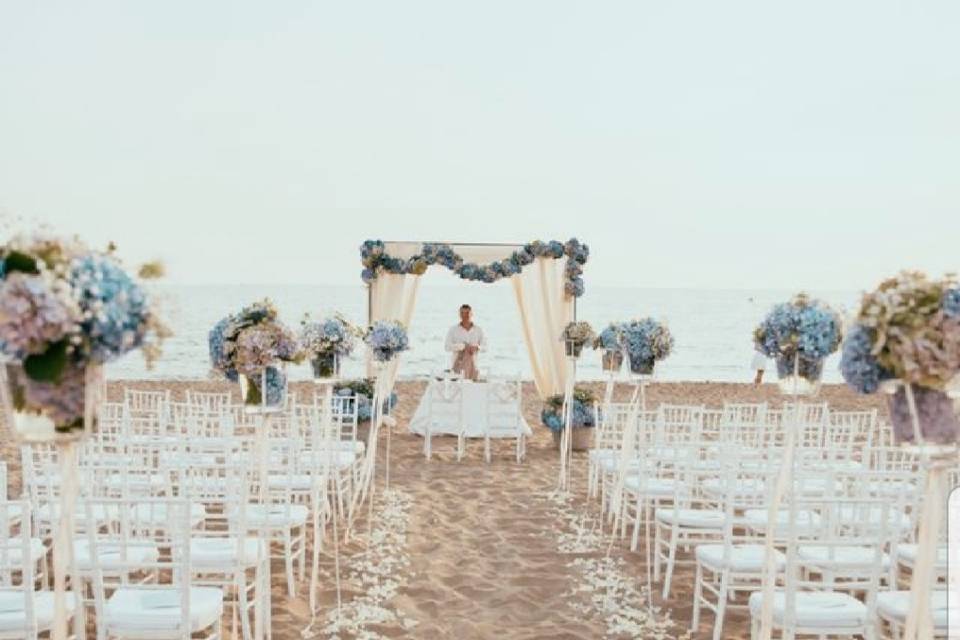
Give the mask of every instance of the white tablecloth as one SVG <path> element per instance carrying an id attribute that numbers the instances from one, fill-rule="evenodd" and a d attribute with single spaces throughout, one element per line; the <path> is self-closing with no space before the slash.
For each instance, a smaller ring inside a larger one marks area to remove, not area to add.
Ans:
<path id="1" fill-rule="evenodd" d="M 488 413 L 487 408 L 488 384 L 481 382 L 463 382 L 463 390 L 464 416 L 467 437 L 483 437 L 486 425 Z M 423 435 L 429 410 L 428 403 L 430 388 L 434 385 L 441 385 L 445 383 L 431 379 L 409 424 L 409 428 L 412 433 Z M 452 425 L 434 428 L 432 433 L 457 433 L 457 425 Z M 521 414 L 520 419 L 525 432 L 528 436 L 533 433 Z"/>

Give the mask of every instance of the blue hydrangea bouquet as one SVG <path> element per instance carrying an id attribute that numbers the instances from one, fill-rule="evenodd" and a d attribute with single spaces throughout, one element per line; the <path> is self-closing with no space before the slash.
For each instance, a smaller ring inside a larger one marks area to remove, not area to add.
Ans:
<path id="1" fill-rule="evenodd" d="M 374 361 L 382 363 L 390 362 L 401 352 L 409 349 L 409 342 L 406 330 L 400 322 L 389 320 L 379 320 L 369 327 L 364 336 L 364 341 L 371 350 Z"/>
<path id="2" fill-rule="evenodd" d="M 807 394 L 815 392 L 819 387 L 824 360 L 839 347 L 842 336 L 842 322 L 840 316 L 824 302 L 800 293 L 789 301 L 775 305 L 753 333 L 756 350 L 775 360 L 781 388 L 785 393 Z"/>
<path id="3" fill-rule="evenodd" d="M 236 314 L 229 315 L 218 322 L 210 331 L 208 337 L 209 354 L 214 371 L 233 381 L 239 381 L 244 403 L 250 411 L 260 408 L 275 408 L 283 404 L 286 393 L 286 375 L 279 367 L 280 362 L 300 362 L 303 356 L 297 336 L 279 320 L 277 310 L 268 299 L 246 307 Z"/>
<path id="4" fill-rule="evenodd" d="M 575 387 L 572 402 L 571 425 L 574 430 L 574 450 L 580 450 L 589 447 L 589 435 L 578 436 L 578 434 L 587 434 L 582 429 L 596 427 L 596 415 L 595 411 L 596 397 L 588 387 Z M 555 443 L 559 446 L 560 442 L 560 436 L 565 427 L 563 417 L 563 394 L 559 394 L 548 397 L 544 402 L 541 414 L 541 423 L 554 434 Z"/>
<path id="5" fill-rule="evenodd" d="M 310 361 L 315 380 L 331 379 L 339 377 L 342 359 L 350 355 L 354 348 L 358 329 L 338 314 L 319 321 L 312 321 L 308 315 L 302 322 L 300 337 L 301 349 Z"/>
<path id="6" fill-rule="evenodd" d="M 952 277 L 934 280 L 919 272 L 902 272 L 897 276 L 884 281 L 875 291 L 865 294 L 854 323 L 848 332 L 842 348 L 841 369 L 844 379 L 856 392 L 868 394 L 883 390 L 891 393 L 890 411 L 895 440 L 900 443 L 921 441 L 936 444 L 952 444 L 960 441 L 960 427 L 955 400 L 951 396 L 960 394 L 960 284 Z"/>
<path id="7" fill-rule="evenodd" d="M 672 351 L 674 344 L 674 339 L 666 325 L 651 318 L 628 321 L 620 326 L 623 348 L 627 355 L 632 373 L 639 375 L 649 375 L 653 373 L 656 362 L 665 359 Z"/>
<path id="8" fill-rule="evenodd" d="M 355 409 L 353 403 L 356 403 L 357 418 L 359 423 L 367 422 L 371 419 L 374 390 L 374 380 L 367 378 L 362 379 L 346 380 L 334 384 L 334 394 L 339 397 L 339 402 L 343 403 L 342 407 L 345 412 L 350 413 Z M 394 408 L 398 401 L 398 396 L 394 391 L 389 396 L 383 399 L 381 406 L 382 412 L 388 414 Z"/>
<path id="9" fill-rule="evenodd" d="M 590 324 L 584 321 L 578 322 L 570 322 L 565 328 L 560 338 L 565 344 L 565 350 L 567 357 L 579 357 L 582 351 L 583 347 L 594 340 L 596 336 Z"/>
<path id="10" fill-rule="evenodd" d="M 16 235 L 0 248 L 0 349 L 5 357 L 1 387 L 8 424 L 19 441 L 46 442 L 77 440 L 93 428 L 93 408 L 102 384 L 102 365 L 138 348 L 144 353 L 148 366 L 158 357 L 160 344 L 170 333 L 141 283 L 127 272 L 116 258 L 113 245 L 102 251 L 89 248 L 77 238 L 60 238 L 50 234 Z"/>
<path id="11" fill-rule="evenodd" d="M 602 367 L 605 372 L 611 373 L 615 373 L 619 372 L 622 366 L 624 349 L 623 344 L 623 325 L 620 323 L 611 323 L 605 328 L 594 338 L 593 345 L 594 350 L 602 350 Z"/>

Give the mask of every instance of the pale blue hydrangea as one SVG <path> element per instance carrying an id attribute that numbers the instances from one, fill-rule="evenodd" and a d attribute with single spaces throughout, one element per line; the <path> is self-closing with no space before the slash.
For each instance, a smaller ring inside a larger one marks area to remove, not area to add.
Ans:
<path id="1" fill-rule="evenodd" d="M 860 324 L 855 324 L 848 332 L 843 344 L 841 359 L 841 371 L 844 379 L 850 387 L 860 393 L 867 394 L 875 393 L 883 381 L 894 378 L 893 374 L 882 367 L 872 352 L 873 346 L 873 338 L 870 329 Z"/>
<path id="2" fill-rule="evenodd" d="M 946 291 L 944 295 L 942 305 L 945 315 L 952 318 L 956 318 L 960 319 L 960 288 L 954 288 Z"/>
<path id="3" fill-rule="evenodd" d="M 375 360 L 385 362 L 392 360 L 397 354 L 408 349 L 409 345 L 407 332 L 401 323 L 393 321 L 377 321 L 367 332 L 364 341 L 370 348 Z"/>

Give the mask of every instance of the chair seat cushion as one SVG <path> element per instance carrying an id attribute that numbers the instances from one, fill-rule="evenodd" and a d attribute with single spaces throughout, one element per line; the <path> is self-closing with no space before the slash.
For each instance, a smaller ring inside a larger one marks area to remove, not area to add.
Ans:
<path id="1" fill-rule="evenodd" d="M 798 592 L 795 596 L 795 620 L 798 627 L 804 629 L 829 628 L 856 628 L 865 626 L 868 621 L 868 611 L 866 606 L 855 598 L 845 593 L 833 592 Z M 782 626 L 785 616 L 786 599 L 784 591 L 778 591 L 773 594 L 772 612 L 774 625 Z M 761 590 L 751 594 L 749 601 L 749 609 L 753 617 L 760 617 L 764 595 Z"/>
<path id="2" fill-rule="evenodd" d="M 726 482 L 721 478 L 710 478 L 702 482 L 701 486 L 704 493 L 711 496 L 716 496 L 725 495 L 729 489 L 733 491 L 736 496 L 745 497 L 749 497 L 761 495 L 766 491 L 766 484 L 762 479 L 756 478 L 741 478 L 734 481 L 731 487 L 728 487 Z"/>
<path id="3" fill-rule="evenodd" d="M 915 564 L 920 546 L 916 544 L 899 544 L 897 547 L 897 555 L 899 563 L 911 567 Z M 948 549 L 947 545 L 939 545 L 937 549 L 937 553 L 935 561 L 935 568 L 939 570 L 946 570 L 948 561 Z"/>
<path id="4" fill-rule="evenodd" d="M 147 632 L 156 631 L 174 630 L 181 624 L 182 616 L 179 597 L 180 591 L 173 587 L 149 589 L 132 587 L 121 587 L 113 593 L 106 604 L 105 613 L 105 622 L 109 633 L 121 636 L 127 635 L 142 636 Z M 212 626 L 221 616 L 223 609 L 223 593 L 221 589 L 209 587 L 191 587 L 189 595 L 190 601 L 190 632 L 195 633 Z"/>
<path id="5" fill-rule="evenodd" d="M 305 525 L 308 517 L 308 507 L 300 504 L 278 505 L 270 505 L 252 504 L 247 506 L 246 515 L 247 526 L 254 528 L 264 526 L 275 528 L 297 527 Z"/>
<path id="6" fill-rule="evenodd" d="M 866 509 L 853 506 L 844 506 L 839 509 L 839 517 L 845 521 L 850 521 L 858 523 L 880 524 L 883 516 L 884 508 L 878 505 Z M 905 532 L 913 529 L 913 525 L 909 515 L 897 509 L 889 508 L 887 511 L 887 525 L 891 527 L 896 527 Z"/>
<path id="7" fill-rule="evenodd" d="M 631 493 L 641 492 L 643 495 L 661 497 L 673 497 L 678 486 L 676 479 L 666 478 L 642 478 L 638 475 L 629 475 L 624 478 L 624 489 Z"/>
<path id="8" fill-rule="evenodd" d="M 680 526 L 692 528 L 719 529 L 724 526 L 726 516 L 723 511 L 706 509 L 667 508 L 665 509 L 657 509 L 655 517 L 658 522 L 670 525 L 675 523 Z"/>
<path id="9" fill-rule="evenodd" d="M 610 474 L 618 472 L 622 461 L 619 455 L 606 457 L 600 459 L 599 465 L 604 472 Z M 638 460 L 634 459 L 628 459 L 625 463 L 625 470 L 635 472 L 640 468 L 640 464 Z"/>
<path id="10" fill-rule="evenodd" d="M 193 568 L 202 569 L 214 567 L 222 567 L 233 568 L 241 563 L 245 566 L 254 566 L 258 560 L 266 556 L 267 551 L 264 543 L 258 537 L 250 536 L 243 540 L 242 557 L 239 552 L 239 542 L 237 538 L 217 537 L 199 537 L 191 538 L 190 543 L 191 564 Z"/>
<path id="11" fill-rule="evenodd" d="M 143 503 L 136 505 L 133 509 L 133 513 L 132 517 L 135 523 L 139 525 L 147 524 L 160 525 L 167 523 L 170 519 L 166 503 L 158 502 L 160 503 Z M 203 522 L 207 514 L 205 505 L 193 501 L 190 505 L 190 523 L 191 527 L 197 527 Z"/>
<path id="12" fill-rule="evenodd" d="M 876 600 L 877 613 L 881 618 L 903 624 L 905 622 L 911 601 L 911 595 L 909 590 L 898 590 L 896 591 L 881 591 L 877 593 Z M 930 607 L 935 629 L 942 632 L 947 629 L 949 618 L 956 619 L 960 611 L 950 609 L 949 605 L 948 592 L 943 590 L 937 590 L 930 593 Z"/>
<path id="13" fill-rule="evenodd" d="M 114 539 L 106 539 L 97 543 L 97 551 L 100 569 L 109 571 L 140 564 L 157 562 L 159 555 L 159 548 L 153 540 L 127 540 L 126 545 L 126 559 L 122 561 L 121 550 L 121 543 Z M 80 571 L 91 571 L 93 567 L 90 542 L 88 537 L 79 537 L 74 540 L 74 557 Z"/>
<path id="14" fill-rule="evenodd" d="M 25 598 L 26 595 L 22 588 L 13 588 L 7 587 L 0 590 L 0 634 L 5 634 L 26 628 Z M 54 617 L 54 593 L 50 591 L 36 591 L 34 595 L 34 614 L 38 630 L 45 630 L 50 628 Z M 72 592 L 67 592 L 65 600 L 67 612 L 71 617 L 76 608 L 76 600 Z"/>
<path id="15" fill-rule="evenodd" d="M 355 464 L 360 458 L 360 453 L 350 450 L 336 449 L 332 451 L 328 450 L 305 451 L 300 454 L 300 463 L 305 466 L 309 467 L 313 465 L 322 466 L 326 466 L 329 461 L 334 464 L 340 469 L 345 469 Z"/>
<path id="16" fill-rule="evenodd" d="M 765 546 L 758 544 L 752 544 L 732 545 L 728 560 L 724 560 L 724 544 L 701 544 L 696 547 L 695 553 L 697 560 L 703 564 L 713 569 L 729 569 L 740 572 L 762 572 L 765 562 Z M 778 571 L 782 571 L 786 562 L 784 554 L 774 549 L 775 562 Z"/>
<path id="17" fill-rule="evenodd" d="M 873 568 L 876 563 L 876 556 L 874 548 L 862 546 L 831 546 L 799 545 L 797 549 L 797 556 L 801 563 L 810 566 L 834 569 L 855 569 L 868 570 Z M 879 558 L 884 569 L 889 568 L 890 560 L 889 555 L 883 553 Z"/>

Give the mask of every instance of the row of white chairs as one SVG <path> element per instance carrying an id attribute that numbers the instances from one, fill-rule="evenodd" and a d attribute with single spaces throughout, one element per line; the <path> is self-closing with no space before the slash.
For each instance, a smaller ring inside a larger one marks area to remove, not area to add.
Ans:
<path id="1" fill-rule="evenodd" d="M 77 637 L 84 637 L 83 602 L 96 611 L 97 637 L 118 637 L 221 637 L 221 619 L 226 603 L 234 630 L 248 639 L 270 634 L 270 560 L 282 561 L 290 596 L 306 577 L 307 530 L 313 528 L 317 544 L 329 519 L 343 516 L 358 481 L 366 445 L 357 439 L 357 399 L 319 395 L 310 405 L 292 403 L 267 419 L 249 414 L 231 402 L 229 394 L 188 393 L 186 403 L 172 402 L 168 393 L 126 390 L 123 402 L 100 406 L 96 435 L 83 443 L 76 481 L 80 488 L 74 531 L 69 532 L 79 583 L 72 579 L 70 600 Z M 0 609 L 5 601 L 25 604 L 0 611 L 0 637 L 25 637 L 48 630 L 52 619 L 48 556 L 58 531 L 64 479 L 56 448 L 37 445 L 22 447 L 23 499 L 5 502 L 0 510 L 0 526 L 7 534 L 9 553 L 0 553 Z"/>
<path id="2" fill-rule="evenodd" d="M 702 607 L 715 612 L 714 638 L 721 638 L 725 613 L 737 603 L 736 595 L 751 594 L 744 606 L 756 622 L 763 603 L 759 588 L 763 568 L 770 504 L 785 455 L 788 436 L 795 438 L 793 474 L 773 526 L 779 589 L 774 605 L 774 623 L 783 634 L 810 633 L 821 637 L 858 634 L 873 638 L 881 629 L 896 637 L 904 623 L 906 590 L 900 572 L 908 572 L 917 554 L 915 540 L 924 472 L 914 455 L 891 445 L 874 412 L 835 412 L 824 406 L 799 403 L 774 411 L 763 405 L 728 405 L 715 413 L 696 406 L 663 405 L 650 412 L 633 405 L 610 404 L 598 410 L 599 426 L 590 459 L 590 494 L 600 494 L 601 505 L 623 536 L 632 522 L 631 548 L 637 550 L 641 533 L 646 541 L 648 580 L 661 583 L 663 597 L 668 597 L 676 567 L 685 562 L 697 569 L 693 624 L 696 629 Z M 946 607 L 937 608 L 938 629 L 945 634 Z M 945 570 L 945 549 L 938 550 Z M 848 522 L 837 515 L 857 515 Z M 945 597 L 937 591 L 937 605 Z"/>

